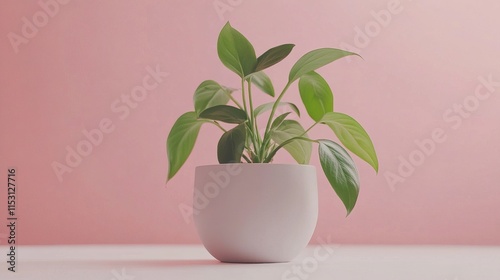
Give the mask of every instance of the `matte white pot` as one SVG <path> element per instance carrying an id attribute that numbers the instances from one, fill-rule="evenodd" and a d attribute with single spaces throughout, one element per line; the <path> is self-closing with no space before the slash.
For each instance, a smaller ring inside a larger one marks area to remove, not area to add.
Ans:
<path id="1" fill-rule="evenodd" d="M 195 173 L 195 183 L 193 207 L 195 224 L 199 235 L 206 249 L 217 259 L 223 262 L 287 262 L 296 257 L 307 245 L 311 238 L 317 222 L 318 210 L 318 199 L 316 170 L 314 166 L 307 165 L 269 164 L 224 164 L 197 167 Z"/>

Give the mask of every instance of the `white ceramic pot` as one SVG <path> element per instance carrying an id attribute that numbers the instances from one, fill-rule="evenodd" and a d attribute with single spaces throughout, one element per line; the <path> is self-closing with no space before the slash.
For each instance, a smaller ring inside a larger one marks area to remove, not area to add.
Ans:
<path id="1" fill-rule="evenodd" d="M 206 249 L 217 259 L 223 262 L 287 262 L 296 257 L 307 245 L 311 238 L 317 222 L 318 210 L 318 199 L 316 170 L 314 166 L 307 165 L 269 164 L 223 164 L 217 165 L 200 166 L 196 168 L 193 206 L 194 220 L 200 237 Z"/>

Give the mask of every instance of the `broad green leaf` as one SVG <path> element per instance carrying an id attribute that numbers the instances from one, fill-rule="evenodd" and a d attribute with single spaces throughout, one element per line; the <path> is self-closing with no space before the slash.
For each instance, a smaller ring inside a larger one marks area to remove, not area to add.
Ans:
<path id="1" fill-rule="evenodd" d="M 335 192 L 342 201 L 347 211 L 348 216 L 353 209 L 357 200 L 359 192 L 359 176 L 355 164 L 349 154 L 341 146 L 334 142 L 329 140 L 319 140 L 319 157 L 323 171 Z"/>
<path id="2" fill-rule="evenodd" d="M 218 38 L 217 47 L 218 55 L 222 63 L 229 69 L 237 74 L 242 78 L 254 72 L 255 66 L 257 61 L 255 51 L 250 42 L 239 32 L 235 29 L 231 27 L 230 23 L 228 22 L 221 31 Z"/>
<path id="3" fill-rule="evenodd" d="M 369 136 L 362 126 L 353 118 L 345 114 L 335 112 L 331 112 L 326 114 L 321 120 L 321 122 L 329 126 L 334 132 L 344 146 L 369 164 L 378 172 L 378 159 L 372 142 Z"/>
<path id="4" fill-rule="evenodd" d="M 257 58 L 257 63 L 255 69 L 256 73 L 257 72 L 272 66 L 278 63 L 288 56 L 289 54 L 292 50 L 295 45 L 291 44 L 285 44 L 270 49 L 263 54 L 261 56 Z"/>
<path id="5" fill-rule="evenodd" d="M 246 129 L 245 124 L 240 124 L 234 128 L 224 133 L 220 139 L 218 143 L 217 151 L 219 163 L 223 164 L 226 163 L 240 163 L 242 155 L 244 150 L 246 137 Z"/>
<path id="6" fill-rule="evenodd" d="M 273 85 L 271 79 L 262 71 L 251 74 L 247 79 L 248 80 L 252 80 L 250 81 L 265 93 L 273 97 L 274 97 L 275 93 Z"/>
<path id="7" fill-rule="evenodd" d="M 271 103 L 266 103 L 257 107 L 254 111 L 255 116 L 257 116 L 267 111 L 271 110 L 274 104 L 274 102 L 269 102 Z M 278 104 L 278 108 L 280 106 L 287 106 L 300 117 L 300 112 L 298 108 L 295 104 L 287 102 L 281 102 Z"/>
<path id="8" fill-rule="evenodd" d="M 227 123 L 231 123 L 238 124 L 245 122 L 247 119 L 247 114 L 242 110 L 238 108 L 226 105 L 218 105 L 213 107 L 208 108 L 200 113 L 199 117 L 202 118 L 220 121 Z"/>
<path id="9" fill-rule="evenodd" d="M 292 138 L 302 136 L 307 137 L 304 129 L 297 121 L 293 120 L 284 120 L 281 124 L 270 132 L 271 139 L 279 145 L 288 140 Z M 284 146 L 285 150 L 287 150 L 294 159 L 300 164 L 308 164 L 311 156 L 312 147 L 312 143 L 306 141 L 300 140 L 296 140 Z"/>
<path id="10" fill-rule="evenodd" d="M 330 48 L 323 48 L 321 49 L 317 49 L 307 53 L 303 56 L 295 63 L 290 72 L 289 77 L 289 83 L 291 83 L 299 78 L 303 75 L 310 72 L 315 70 L 332 62 L 343 57 L 351 55 L 359 55 L 355 53 L 350 52 L 338 49 Z"/>
<path id="11" fill-rule="evenodd" d="M 324 80 L 322 76 L 312 70 L 311 72 L 305 74 L 300 78 L 299 83 L 299 90 L 301 98 L 310 117 L 317 122 L 321 120 L 325 113 L 329 112 L 333 112 L 333 95 L 328 83 Z"/>
<path id="12" fill-rule="evenodd" d="M 196 112 L 189 112 L 180 116 L 174 124 L 168 136 L 166 145 L 167 147 L 167 154 L 169 166 L 168 169 L 168 180 L 172 178 L 175 175 L 185 162 L 189 156 L 195 144 L 201 125 L 208 121 L 197 119 Z"/>
<path id="13" fill-rule="evenodd" d="M 232 90 L 222 86 L 216 82 L 212 80 L 206 80 L 199 85 L 195 92 L 193 97 L 195 110 L 198 116 L 203 111 L 208 108 L 219 105 L 225 105 L 230 100 L 229 96 L 232 92 Z"/>

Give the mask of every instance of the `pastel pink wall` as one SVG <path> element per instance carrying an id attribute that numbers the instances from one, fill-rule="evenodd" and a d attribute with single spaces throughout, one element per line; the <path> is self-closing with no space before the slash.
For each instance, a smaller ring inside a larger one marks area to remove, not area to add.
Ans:
<path id="1" fill-rule="evenodd" d="M 350 47 L 365 58 L 339 61 L 320 70 L 331 84 L 335 94 L 336 110 L 355 116 L 369 132 L 377 148 L 381 167 L 378 175 L 366 164 L 358 160 L 362 188 L 357 207 L 347 219 L 342 206 L 319 169 L 320 215 L 313 243 L 321 239 L 336 243 L 443 244 L 500 244 L 500 174 L 498 170 L 500 151 L 500 83 L 498 51 L 500 47 L 498 1 L 434 1 L 428 0 L 314 1 L 214 0 L 204 1 L 158 0 L 136 1 L 62 1 L 45 23 L 38 1 L 3 0 L 0 5 L 0 128 L 1 181 L 6 183 L 7 166 L 18 167 L 18 189 L 19 241 L 24 244 L 110 243 L 199 243 L 193 223 L 186 223 L 178 206 L 191 203 L 194 166 L 216 163 L 215 147 L 220 133 L 215 127 L 204 126 L 192 156 L 174 179 L 165 187 L 166 170 L 165 141 L 168 131 L 178 116 L 192 107 L 192 94 L 201 80 L 214 79 L 226 85 L 238 87 L 238 79 L 217 60 L 216 43 L 218 32 L 228 19 L 253 42 L 258 53 L 281 43 L 296 43 L 296 48 L 282 64 L 268 71 L 278 89 L 283 86 L 290 67 L 305 52 L 318 47 Z M 64 163 L 68 145 L 73 150 L 85 137 L 81 130 L 95 130 L 103 120 L 109 131 L 84 159 L 59 181 L 52 167 L 53 162 Z M 169 73 L 126 114 L 122 95 L 126 96 L 148 76 L 148 67 Z M 431 138 L 434 130 L 441 134 L 432 151 L 422 159 L 416 141 Z M 33 23 L 34 14 L 41 27 L 22 36 L 23 16 Z M 374 14 L 384 9 L 390 11 L 391 19 L 381 24 L 374 21 Z M 5 221 L 6 188 L 3 182 L 0 198 L 1 220 Z M 312 137 L 334 137 L 327 128 L 317 128 Z M 285 98 L 301 105 L 295 85 Z M 401 157 L 417 165 L 413 171 L 406 166 L 400 172 Z M 25 39 L 19 45 L 11 44 L 12 32 Z M 482 86 L 479 77 L 496 81 L 488 88 Z M 293 162 L 287 155 L 281 154 L 278 162 Z M 226 5 L 227 10 L 217 12 L 213 5 Z M 257 102 L 271 101 L 268 97 L 259 94 Z M 465 101 L 465 108 L 461 115 L 457 106 Z M 304 113 L 303 121 L 307 126 L 311 122 Z M 319 167 L 315 155 L 311 163 Z"/>

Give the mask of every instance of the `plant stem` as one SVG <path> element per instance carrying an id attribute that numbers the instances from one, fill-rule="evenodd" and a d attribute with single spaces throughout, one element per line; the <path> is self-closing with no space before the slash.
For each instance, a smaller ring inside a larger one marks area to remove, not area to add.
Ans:
<path id="1" fill-rule="evenodd" d="M 248 86 L 249 105 L 250 109 L 250 118 L 252 126 L 252 129 L 255 133 L 255 126 L 256 126 L 255 122 L 255 118 L 253 109 L 253 105 L 251 89 L 251 77 L 250 80 L 247 82 Z"/>
<path id="2" fill-rule="evenodd" d="M 228 94 L 228 97 L 234 102 L 237 107 L 239 107 L 239 109 L 244 110 L 244 109 L 238 101 L 230 94 Z"/>
<path id="3" fill-rule="evenodd" d="M 274 155 L 278 150 L 284 146 L 274 147 L 269 147 L 271 151 L 267 151 L 269 150 L 267 146 L 268 146 L 270 142 L 270 138 L 266 138 L 266 140 L 263 146 L 266 151 L 262 153 L 261 158 L 267 158 L 263 161 L 265 162 L 269 162 L 272 158 L 273 157 L 269 158 L 269 155 L 275 156 Z M 313 124 L 306 130 L 301 134 L 298 136 L 293 138 L 302 138 L 314 127 L 321 122 L 316 122 Z M 268 153 L 268 156 L 267 156 L 263 153 Z"/>
<path id="4" fill-rule="evenodd" d="M 242 156 L 245 160 L 247 163 L 251 163 L 251 160 L 244 154 L 242 154 Z"/>
<path id="5" fill-rule="evenodd" d="M 287 91 L 291 84 L 292 83 L 288 82 L 278 97 L 274 103 L 268 120 L 264 134 L 267 134 L 269 131 L 274 115 L 277 108 L 286 91 Z"/>
<path id="6" fill-rule="evenodd" d="M 268 145 L 270 141 L 269 137 L 270 128 L 274 115 L 279 104 L 284 95 L 292 83 L 288 82 L 274 103 L 268 120 L 267 123 L 266 128 L 264 132 L 264 139 L 261 145 L 260 152 L 261 150 L 261 158 L 267 158 L 266 154 L 267 146 Z"/>
<path id="7" fill-rule="evenodd" d="M 248 112 L 246 103 L 245 90 L 244 83 L 244 79 L 242 79 L 241 86 L 242 84 L 241 90 L 242 94 L 243 110 L 246 112 Z"/>
<path id="8" fill-rule="evenodd" d="M 254 112 L 252 95 L 251 86 L 251 78 L 247 81 L 248 89 L 250 111 L 251 116 L 253 133 L 255 138 L 255 154 L 259 156 L 259 150 L 261 143 L 262 145 L 262 140 L 258 130 L 258 127 L 256 117 Z"/>
<path id="9" fill-rule="evenodd" d="M 264 159 L 268 150 L 268 146 L 270 142 L 270 136 L 266 134 L 265 133 L 261 148 L 261 152 L 260 157 Z"/>
<path id="10" fill-rule="evenodd" d="M 301 137 L 308 133 L 312 128 L 316 126 L 319 122 L 316 122 L 312 125 L 300 135 L 298 136 Z"/>
<path id="11" fill-rule="evenodd" d="M 227 132 L 227 130 L 222 127 L 217 121 L 213 121 L 212 123 L 218 127 L 224 132 Z"/>
<path id="12" fill-rule="evenodd" d="M 247 114 L 248 116 L 248 111 L 246 102 L 245 91 L 244 78 L 242 78 L 241 83 L 241 88 L 242 98 L 243 106 L 242 110 L 244 110 Z M 248 136 L 245 140 L 245 147 L 248 151 L 252 151 L 251 150 L 248 146 L 247 148 L 248 140 Z M 252 133 L 251 129 L 250 132 L 251 133 Z M 250 137 L 251 139 L 253 138 L 251 137 Z"/>
<path id="13" fill-rule="evenodd" d="M 266 163 L 270 162 L 277 152 L 280 149 L 286 145 L 294 141 L 299 140 L 307 141 L 312 142 L 318 143 L 318 140 L 315 140 L 298 136 L 300 137 L 294 137 L 287 140 L 282 143 L 281 144 L 271 151 L 264 161 L 264 163 Z"/>
<path id="14" fill-rule="evenodd" d="M 253 110 L 253 102 L 251 92 L 251 88 L 250 81 L 247 81 L 248 87 L 248 92 L 249 108 L 250 118 L 249 123 L 251 134 L 251 138 L 253 146 L 255 151 L 253 154 L 258 155 L 258 153 L 259 145 L 256 143 L 258 142 L 256 139 L 256 134 L 258 134 L 255 129 L 255 118 Z M 242 92 L 244 92 L 245 83 L 245 79 L 242 79 Z M 256 161 L 260 161 L 258 157 Z M 247 116 L 248 114 L 248 110 L 244 110 L 247 111 Z"/>

